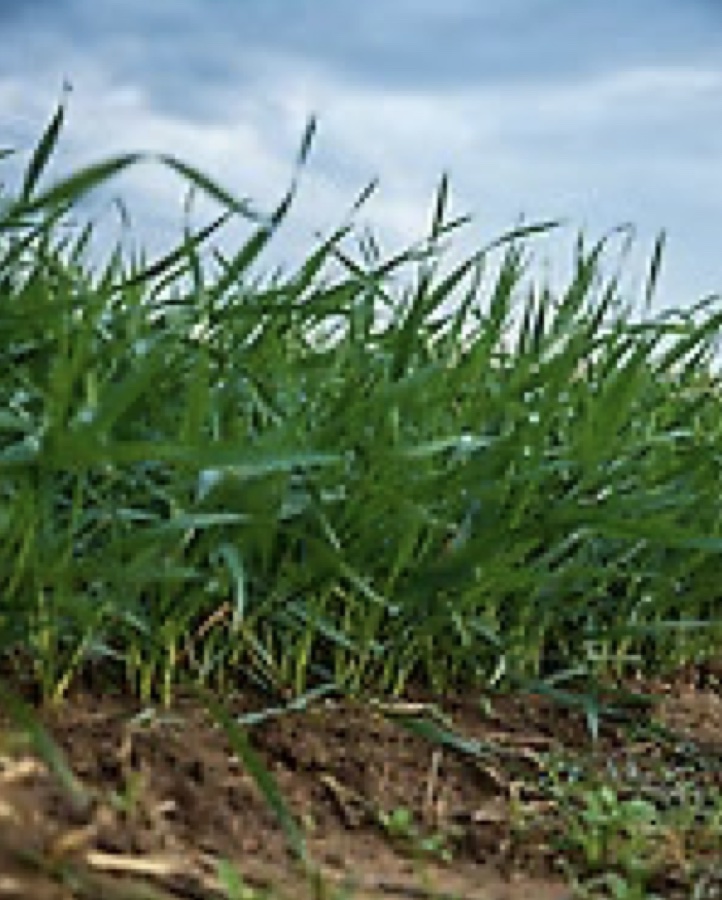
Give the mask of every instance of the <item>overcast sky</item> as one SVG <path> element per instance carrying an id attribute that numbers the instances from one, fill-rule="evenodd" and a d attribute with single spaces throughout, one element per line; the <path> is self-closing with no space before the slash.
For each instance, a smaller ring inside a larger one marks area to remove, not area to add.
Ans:
<path id="1" fill-rule="evenodd" d="M 389 249 L 397 249 L 422 235 L 432 195 L 443 171 L 451 175 L 456 211 L 475 218 L 464 239 L 470 245 L 484 243 L 520 219 L 564 218 L 571 229 L 543 251 L 558 255 L 581 226 L 592 238 L 625 221 L 637 225 L 641 260 L 661 227 L 668 231 L 669 243 L 659 300 L 664 305 L 685 306 L 722 287 L 722 1 L 713 0 L 204 0 L 0 0 L 0 146 L 31 147 L 58 101 L 64 80 L 72 84 L 68 123 L 56 173 L 114 151 L 140 149 L 172 152 L 200 167 L 237 192 L 268 204 L 282 193 L 307 116 L 318 114 L 320 126 L 285 250 L 292 259 L 312 234 L 339 223 L 352 200 L 370 179 L 379 177 L 379 190 L 361 217 L 375 226 Z M 178 182 L 155 167 L 145 167 L 118 190 L 129 200 L 152 247 L 177 235 L 182 195 Z"/>

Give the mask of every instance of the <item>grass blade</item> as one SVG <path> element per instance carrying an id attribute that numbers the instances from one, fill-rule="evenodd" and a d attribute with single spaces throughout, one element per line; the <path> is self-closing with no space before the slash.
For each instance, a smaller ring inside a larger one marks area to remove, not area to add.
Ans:
<path id="1" fill-rule="evenodd" d="M 65 118 L 65 105 L 61 102 L 41 138 L 31 158 L 21 187 L 20 198 L 21 203 L 26 204 L 30 202 L 36 186 L 56 147 Z"/>
<path id="2" fill-rule="evenodd" d="M 234 719 L 223 705 L 208 691 L 195 690 L 217 724 L 222 728 L 234 752 L 256 783 L 269 807 L 277 818 L 286 838 L 289 848 L 297 859 L 305 863 L 308 862 L 308 855 L 303 835 L 300 828 L 284 800 L 276 780 L 252 747 L 246 732 Z"/>
<path id="3" fill-rule="evenodd" d="M 85 810 L 92 801 L 92 797 L 73 773 L 68 764 L 62 751 L 39 721 L 35 712 L 22 700 L 0 683 L 0 699 L 12 719 L 28 736 L 37 754 L 56 778 L 68 795 L 77 810 Z"/>

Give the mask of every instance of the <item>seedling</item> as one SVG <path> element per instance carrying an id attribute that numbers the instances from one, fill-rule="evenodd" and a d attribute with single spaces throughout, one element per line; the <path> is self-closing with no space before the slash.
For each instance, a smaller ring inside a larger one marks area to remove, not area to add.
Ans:
<path id="1" fill-rule="evenodd" d="M 425 834 L 415 821 L 412 811 L 405 807 L 398 807 L 389 812 L 379 812 L 378 819 L 382 827 L 392 840 L 399 842 L 409 850 L 413 856 L 420 858 L 436 858 L 445 862 L 449 862 L 454 858 L 451 850 L 444 835 L 439 833 Z"/>

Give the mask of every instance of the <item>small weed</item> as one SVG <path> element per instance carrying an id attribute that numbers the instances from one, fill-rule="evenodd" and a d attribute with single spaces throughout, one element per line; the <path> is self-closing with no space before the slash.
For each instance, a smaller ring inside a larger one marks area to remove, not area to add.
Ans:
<path id="1" fill-rule="evenodd" d="M 446 838 L 442 833 L 425 834 L 420 826 L 415 821 L 412 811 L 405 807 L 398 807 L 389 812 L 379 812 L 378 817 L 379 822 L 386 833 L 391 839 L 400 843 L 416 858 L 435 858 L 445 862 L 451 862 L 453 855 Z"/>
<path id="2" fill-rule="evenodd" d="M 708 793 L 688 781 L 680 771 L 675 782 L 673 772 L 659 772 L 655 775 L 665 788 L 662 796 L 658 784 L 638 785 L 635 795 L 623 796 L 616 787 L 588 771 L 585 766 L 558 761 L 548 769 L 552 780 L 550 794 L 555 802 L 559 817 L 558 830 L 562 832 L 557 842 L 564 852 L 566 870 L 574 880 L 583 884 L 579 896 L 632 900 L 654 898 L 653 889 L 666 875 L 673 874 L 686 880 L 694 879 L 698 867 L 719 852 L 722 841 L 720 814 L 722 803 L 711 787 Z M 654 801 L 648 796 L 651 790 L 658 799 Z"/>
<path id="3" fill-rule="evenodd" d="M 664 900 L 656 894 L 650 893 L 645 885 L 637 881 L 628 879 L 624 876 L 615 872 L 608 872 L 602 875 L 582 883 L 575 879 L 575 896 L 581 900 Z"/>
<path id="4" fill-rule="evenodd" d="M 654 868 L 657 841 L 660 835 L 660 823 L 656 807 L 647 801 L 640 799 L 621 800 L 610 786 L 603 786 L 596 790 L 585 792 L 580 796 L 581 807 L 576 815 L 568 822 L 568 839 L 571 845 L 580 852 L 589 868 L 596 871 L 605 866 L 619 867 L 626 875 L 644 878 L 648 876 Z"/>

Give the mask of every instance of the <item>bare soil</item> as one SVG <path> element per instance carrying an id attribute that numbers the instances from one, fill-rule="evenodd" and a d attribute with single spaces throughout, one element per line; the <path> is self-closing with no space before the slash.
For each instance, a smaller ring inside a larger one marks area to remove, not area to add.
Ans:
<path id="1" fill-rule="evenodd" d="M 603 718 L 599 738 L 593 742 L 584 712 L 537 694 L 479 695 L 380 702 L 328 698 L 301 710 L 270 717 L 246 729 L 252 745 L 276 779 L 286 801 L 303 830 L 317 874 L 312 876 L 290 853 L 284 833 L 253 778 L 233 755 L 225 735 L 196 700 L 181 697 L 172 709 L 145 710 L 124 697 L 78 692 L 57 709 L 39 709 L 40 718 L 62 751 L 78 784 L 72 793 L 5 715 L 0 732 L 0 898 L 147 900 L 217 900 L 224 896 L 218 876 L 219 861 L 232 862 L 248 889 L 241 897 L 396 898 L 473 898 L 477 900 L 560 900 L 573 896 L 567 867 L 581 864 L 577 849 L 565 843 L 565 820 L 550 790 L 550 773 L 583 772 L 615 784 L 620 796 L 643 796 L 657 803 L 673 802 L 678 791 L 714 802 L 722 787 L 722 693 L 717 677 L 691 670 L 668 681 L 632 685 L 654 697 L 653 705 L 622 704 L 618 714 Z M 722 846 L 670 835 L 655 893 L 664 898 L 722 898 Z M 235 716 L 264 709 L 265 699 L 247 689 L 226 702 Z M 435 735 L 454 736 L 444 745 L 428 738 Z M 668 729 L 651 737 L 650 724 Z M 411 729 L 427 729 L 424 738 Z"/>

